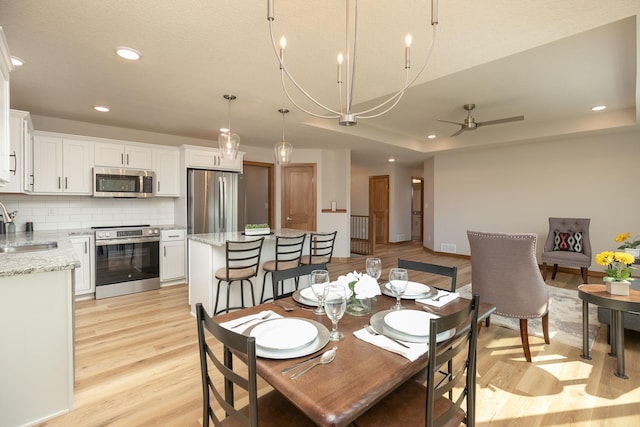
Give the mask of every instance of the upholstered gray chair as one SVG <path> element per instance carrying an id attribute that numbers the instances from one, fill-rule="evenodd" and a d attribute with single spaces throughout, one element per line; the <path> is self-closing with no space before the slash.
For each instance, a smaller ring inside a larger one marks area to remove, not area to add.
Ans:
<path id="1" fill-rule="evenodd" d="M 547 264 L 553 264 L 552 279 L 555 279 L 557 271 L 558 265 L 579 268 L 584 283 L 588 283 L 588 269 L 591 264 L 591 248 L 589 234 L 590 219 L 586 218 L 561 218 L 549 217 L 549 232 L 541 257 L 543 264 L 543 278 L 546 282 L 547 276 Z"/>
<path id="2" fill-rule="evenodd" d="M 528 334 L 528 319 L 541 318 L 545 343 L 550 343 L 548 331 L 549 290 L 541 275 L 536 258 L 536 234 L 520 233 L 491 233 L 467 231 L 471 252 L 472 284 L 472 293 L 480 295 L 480 300 L 497 306 L 494 314 L 519 319 L 521 339 L 526 360 L 531 362 Z M 489 317 L 486 322 L 489 327 Z"/>

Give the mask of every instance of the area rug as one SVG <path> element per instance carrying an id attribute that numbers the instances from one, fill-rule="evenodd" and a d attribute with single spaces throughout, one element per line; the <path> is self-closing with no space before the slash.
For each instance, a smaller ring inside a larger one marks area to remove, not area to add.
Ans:
<path id="1" fill-rule="evenodd" d="M 568 290 L 549 286 L 550 297 L 549 326 L 550 340 L 559 342 L 573 347 L 582 348 L 582 300 L 579 299 L 577 290 Z M 589 303 L 589 348 L 591 349 L 594 343 L 600 323 L 597 320 L 597 307 Z M 491 318 L 491 325 L 497 325 L 519 331 L 519 320 L 493 314 Z M 543 337 L 540 319 L 531 319 L 528 323 L 529 335 Z M 471 283 L 457 289 L 462 297 L 471 298 Z"/>

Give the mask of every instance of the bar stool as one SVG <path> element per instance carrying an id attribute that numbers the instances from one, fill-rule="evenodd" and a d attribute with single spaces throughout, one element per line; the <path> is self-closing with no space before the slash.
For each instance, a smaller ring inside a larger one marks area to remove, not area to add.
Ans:
<path id="1" fill-rule="evenodd" d="M 308 255 L 303 255 L 301 258 L 301 264 L 327 264 L 331 262 L 334 244 L 337 233 L 337 231 L 330 233 L 310 233 L 309 250 Z"/>
<path id="2" fill-rule="evenodd" d="M 303 234 L 299 236 L 280 236 L 276 237 L 276 253 L 275 260 L 271 260 L 263 263 L 262 268 L 264 272 L 260 302 L 262 303 L 270 299 L 264 297 L 266 286 L 266 279 L 267 275 L 271 274 L 273 293 L 274 296 L 278 294 L 277 289 L 277 283 L 273 279 L 273 271 L 292 269 L 300 265 L 300 261 L 302 254 L 304 242 L 306 235 Z M 296 279 L 296 290 L 298 286 L 298 282 Z"/>
<path id="3" fill-rule="evenodd" d="M 255 298 L 253 286 L 251 278 L 257 276 L 262 247 L 263 248 L 264 236 L 257 239 L 248 241 L 226 241 L 226 266 L 218 269 L 215 273 L 215 278 L 218 279 L 218 288 L 216 294 L 216 302 L 214 308 L 214 316 L 224 311 L 228 313 L 230 309 L 238 309 L 245 308 L 244 299 L 244 282 L 248 281 L 251 292 L 252 304 L 255 305 Z M 235 307 L 229 307 L 229 289 L 233 282 L 240 281 L 241 306 Z M 226 297 L 226 309 L 217 310 L 220 294 L 220 286 L 223 281 L 227 284 Z"/>

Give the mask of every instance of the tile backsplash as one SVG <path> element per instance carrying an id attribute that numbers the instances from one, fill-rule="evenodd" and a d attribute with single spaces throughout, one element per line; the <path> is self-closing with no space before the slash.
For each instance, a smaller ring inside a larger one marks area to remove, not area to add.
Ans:
<path id="1" fill-rule="evenodd" d="M 0 200 L 6 207 L 9 212 L 18 211 L 15 221 L 18 231 L 24 231 L 26 222 L 33 222 L 35 230 L 57 230 L 89 228 L 93 226 L 148 224 L 155 225 L 174 224 L 174 199 L 161 197 L 145 199 L 130 199 L 96 198 L 85 196 L 35 196 L 16 194 L 0 194 Z"/>

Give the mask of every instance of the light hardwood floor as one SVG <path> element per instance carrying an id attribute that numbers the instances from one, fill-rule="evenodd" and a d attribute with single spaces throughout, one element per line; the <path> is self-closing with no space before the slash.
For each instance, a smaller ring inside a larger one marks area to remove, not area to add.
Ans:
<path id="1" fill-rule="evenodd" d="M 180 285 L 153 291 L 96 301 L 81 301 L 76 304 L 75 410 L 44 424 L 49 426 L 196 426 L 201 424 L 201 389 L 195 320 L 189 313 L 187 285 Z M 587 361 L 579 358 L 580 350 L 557 342 L 545 345 L 542 339 L 530 337 L 533 363 L 524 360 L 518 332 L 493 325 L 480 331 L 478 350 L 477 425 L 484 426 L 632 426 L 640 424 L 640 333 L 626 332 L 626 369 L 630 379 L 624 380 L 614 377 L 615 359 L 607 355 L 606 332 L 602 326 L 592 352 L 593 360 Z M 379 246 L 377 256 L 383 259 L 383 278 L 400 257 L 458 267 L 458 285 L 462 286 L 472 280 L 469 259 L 430 253 L 418 243 Z M 332 278 L 352 270 L 364 271 L 365 256 L 354 256 L 349 261 L 332 263 L 329 268 Z M 582 282 L 577 274 L 559 273 L 557 279 L 548 283 L 554 286 L 573 289 Z M 415 273 L 411 278 L 418 281 L 424 278 Z M 601 280 L 595 276 L 591 281 L 596 283 Z"/>

